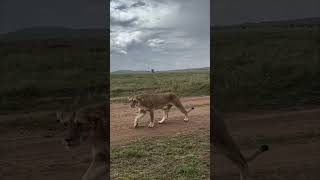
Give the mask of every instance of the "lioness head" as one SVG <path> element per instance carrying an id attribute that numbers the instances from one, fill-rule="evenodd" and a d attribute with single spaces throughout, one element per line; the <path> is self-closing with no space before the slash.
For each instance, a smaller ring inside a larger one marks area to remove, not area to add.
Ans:
<path id="1" fill-rule="evenodd" d="M 63 139 L 63 144 L 67 147 L 65 148 L 70 149 L 76 147 L 77 147 L 84 141 L 88 138 L 91 132 L 91 128 L 92 126 L 89 121 L 85 118 L 84 118 L 77 116 L 76 112 L 57 112 L 56 115 L 58 122 L 59 122 L 64 125 L 65 131 Z"/>
<path id="2" fill-rule="evenodd" d="M 138 104 L 139 103 L 137 97 L 133 96 L 134 97 L 128 97 L 128 101 L 131 108 L 135 108 Z"/>

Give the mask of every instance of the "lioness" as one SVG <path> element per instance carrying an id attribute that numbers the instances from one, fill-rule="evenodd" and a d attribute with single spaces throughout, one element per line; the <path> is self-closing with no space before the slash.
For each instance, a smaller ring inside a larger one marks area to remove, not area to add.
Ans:
<path id="1" fill-rule="evenodd" d="M 210 129 L 213 133 L 210 144 L 213 145 L 213 148 L 222 153 L 234 163 L 240 170 L 240 179 L 243 180 L 247 180 L 249 177 L 249 173 L 248 162 L 254 160 L 257 156 L 266 151 L 269 149 L 267 145 L 263 145 L 254 153 L 250 156 L 246 158 L 243 156 L 239 148 L 231 136 L 223 120 L 218 115 L 216 111 L 212 108 L 211 109 L 211 113 L 213 113 L 213 123 L 210 124 Z M 214 162 L 212 158 L 210 162 Z M 215 166 L 210 166 L 213 167 Z"/>
<path id="2" fill-rule="evenodd" d="M 134 124 L 135 129 L 138 125 L 138 121 L 145 115 L 147 111 L 150 113 L 150 122 L 148 126 L 150 128 L 154 127 L 154 110 L 161 109 L 163 110 L 163 118 L 159 121 L 158 122 L 159 124 L 164 123 L 164 122 L 168 117 L 168 113 L 171 107 L 174 105 L 185 115 L 184 120 L 184 121 L 188 121 L 188 113 L 193 109 L 195 109 L 193 107 L 187 111 L 181 103 L 181 102 L 178 96 L 177 96 L 173 93 L 165 93 L 161 94 L 144 94 L 138 95 L 131 97 L 128 98 L 131 109 L 132 108 L 138 107 L 139 109 L 137 116 L 135 117 Z"/>
<path id="3" fill-rule="evenodd" d="M 90 165 L 86 172 L 82 177 L 82 180 L 106 180 L 109 176 L 107 169 L 108 167 L 107 162 L 108 154 L 105 141 L 106 139 L 106 126 L 105 122 L 107 117 L 106 112 L 107 110 L 105 102 L 100 104 L 92 105 L 81 108 L 76 111 L 72 112 L 57 112 L 56 114 L 58 122 L 62 123 L 65 127 L 65 136 L 63 141 L 67 149 L 72 149 L 79 146 L 84 141 L 89 140 L 92 144 L 92 160 Z"/>

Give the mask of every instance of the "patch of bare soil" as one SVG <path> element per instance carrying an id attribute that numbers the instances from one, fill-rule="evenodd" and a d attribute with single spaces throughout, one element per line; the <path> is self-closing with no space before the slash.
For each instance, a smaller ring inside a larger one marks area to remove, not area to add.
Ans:
<path id="1" fill-rule="evenodd" d="M 169 112 L 169 119 L 163 124 L 156 123 L 162 118 L 162 113 L 160 109 L 155 112 L 155 128 L 147 128 L 150 118 L 148 113 L 139 123 L 138 128 L 134 128 L 133 124 L 137 109 L 131 109 L 128 104 L 122 103 L 123 104 L 115 103 L 111 104 L 111 120 L 110 125 L 111 129 L 111 145 L 120 144 L 127 142 L 134 139 L 144 137 L 161 136 L 165 136 L 179 134 L 185 134 L 194 132 L 199 131 L 208 131 L 210 123 L 210 98 L 206 96 L 201 97 L 190 97 L 181 99 L 182 103 L 187 109 L 194 105 L 195 109 L 189 113 L 189 122 L 183 122 L 184 116 L 178 109 L 174 108 Z"/>
<path id="2" fill-rule="evenodd" d="M 71 151 L 67 151 L 61 143 L 62 133 L 61 129 L 50 128 L 52 123 L 47 126 L 44 122 L 46 128 L 35 127 L 39 124 L 29 124 L 35 119 L 40 122 L 49 120 L 53 121 L 54 117 L 54 113 L 50 112 L 36 112 L 32 113 L 7 115 L 0 116 L 0 122 L 6 122 L 15 121 L 14 126 L 0 127 L 0 180 L 67 180 L 79 180 L 87 169 L 91 160 L 91 154 L 89 146 L 80 147 Z M 169 120 L 164 124 L 160 125 L 156 124 L 155 128 L 151 129 L 146 127 L 148 119 L 147 115 L 140 125 L 138 129 L 132 129 L 133 121 L 135 114 L 135 110 L 131 109 L 126 105 L 117 103 L 111 105 L 112 114 L 111 123 L 111 143 L 124 143 L 139 137 L 167 135 L 179 133 L 190 132 L 204 129 L 208 130 L 209 126 L 209 97 L 195 97 L 191 98 L 181 99 L 184 105 L 192 104 L 197 108 L 190 113 L 190 121 L 187 123 L 183 121 L 183 114 L 174 109 L 169 115 Z M 161 114 L 156 114 L 157 119 L 161 118 Z M 22 124 L 27 123 L 24 128 Z M 16 124 L 20 127 L 15 126 Z"/>
<path id="3" fill-rule="evenodd" d="M 38 124 L 27 124 L 24 128 L 21 122 L 18 127 L 11 125 L 5 127 L 1 127 L 0 136 L 0 179 L 3 180 L 55 180 L 60 179 L 79 180 L 88 167 L 91 160 L 90 155 L 90 147 L 86 146 L 80 147 L 72 151 L 67 151 L 61 143 L 62 135 L 62 131 L 54 128 L 45 129 L 45 128 L 36 127 Z M 5 121 L 16 120 L 28 122 L 32 118 L 41 118 L 45 121 L 52 117 L 52 113 L 42 113 L 32 113 L 20 115 L 4 116 L 0 116 L 0 121 Z"/>
<path id="4" fill-rule="evenodd" d="M 285 179 L 302 180 L 318 180 L 320 176 L 320 134 L 320 108 L 313 107 L 296 110 L 259 111 L 247 113 L 234 113 L 222 114 L 226 121 L 232 134 L 242 150 L 244 154 L 251 154 L 261 143 L 270 145 L 270 150 L 256 159 L 253 163 L 249 164 L 251 172 L 255 180 L 281 180 Z M 55 180 L 60 179 L 79 180 L 87 168 L 90 162 L 90 150 L 88 146 L 81 147 L 71 152 L 66 150 L 61 143 L 61 131 L 54 129 L 44 129 L 25 127 L 6 127 L 5 132 L 3 127 L 0 127 L 0 180 Z M 169 118 L 165 124 L 156 124 L 154 128 L 146 127 L 149 120 L 148 114 L 140 123 L 140 127 L 136 129 L 132 128 L 136 110 L 129 108 L 127 104 L 116 103 L 111 105 L 111 145 L 121 144 L 141 137 L 164 136 L 173 135 L 181 133 L 192 133 L 200 131 L 209 131 L 209 97 L 182 98 L 183 105 L 187 106 L 194 105 L 195 109 L 190 114 L 190 122 L 184 122 L 182 113 L 177 110 L 169 112 Z M 228 160 L 220 154 L 214 154 L 214 178 L 221 180 L 239 180 L 238 169 Z M 26 118 L 33 118 L 32 114 L 18 116 L 14 115 L 0 116 L 0 121 L 18 118 L 22 121 Z M 34 118 L 46 120 L 53 113 L 36 113 Z M 162 118 L 160 110 L 155 116 L 157 121 Z"/>

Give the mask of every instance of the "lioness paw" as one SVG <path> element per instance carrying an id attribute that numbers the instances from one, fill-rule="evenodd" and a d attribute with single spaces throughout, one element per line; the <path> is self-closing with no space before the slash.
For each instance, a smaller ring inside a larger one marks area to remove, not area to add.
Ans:
<path id="1" fill-rule="evenodd" d="M 138 123 L 134 123 L 134 128 L 137 128 L 138 127 Z"/>
<path id="2" fill-rule="evenodd" d="M 148 126 L 149 128 L 153 128 L 154 127 L 154 123 L 152 122 L 150 122 Z"/>
<path id="3" fill-rule="evenodd" d="M 157 122 L 160 124 L 164 123 L 165 120 L 163 119 Z"/>

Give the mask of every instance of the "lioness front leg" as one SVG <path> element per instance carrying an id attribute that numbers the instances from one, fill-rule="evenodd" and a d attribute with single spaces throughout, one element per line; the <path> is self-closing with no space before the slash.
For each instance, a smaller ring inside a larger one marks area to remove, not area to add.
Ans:
<path id="1" fill-rule="evenodd" d="M 138 125 L 138 121 L 145 116 L 146 112 L 147 111 L 139 109 L 139 112 L 135 118 L 134 123 L 134 125 L 135 129 Z"/>
<path id="2" fill-rule="evenodd" d="M 148 126 L 149 128 L 153 128 L 154 126 L 154 111 L 152 110 L 149 111 L 150 115 L 150 122 Z"/>

